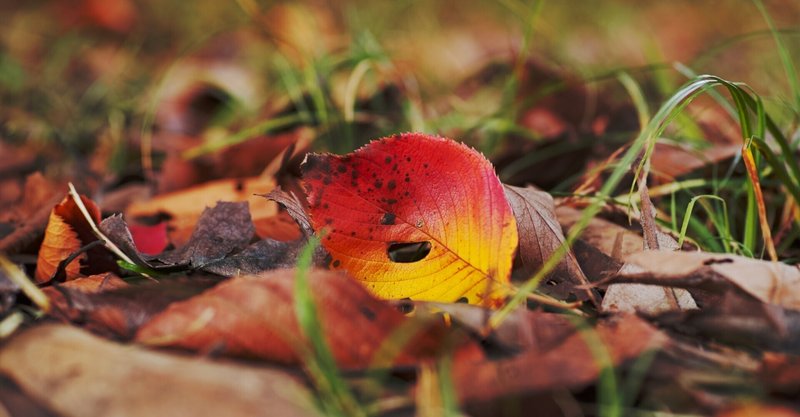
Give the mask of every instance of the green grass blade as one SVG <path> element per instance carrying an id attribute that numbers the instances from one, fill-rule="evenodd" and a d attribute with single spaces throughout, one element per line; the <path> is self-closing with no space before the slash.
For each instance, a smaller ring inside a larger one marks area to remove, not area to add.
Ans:
<path id="1" fill-rule="evenodd" d="M 295 312 L 301 329 L 311 345 L 311 350 L 306 359 L 306 365 L 309 369 L 309 373 L 319 391 L 323 394 L 322 405 L 327 413 L 334 413 L 341 416 L 366 416 L 351 392 L 346 382 L 341 377 L 332 354 L 325 341 L 316 308 L 308 283 L 308 274 L 312 264 L 313 254 L 320 243 L 319 238 L 312 236 L 299 255 L 297 265 L 294 294 L 295 300 Z"/>

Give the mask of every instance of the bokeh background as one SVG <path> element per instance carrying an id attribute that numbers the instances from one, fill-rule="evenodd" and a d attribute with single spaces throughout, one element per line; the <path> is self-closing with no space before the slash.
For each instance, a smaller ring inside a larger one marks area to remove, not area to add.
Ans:
<path id="1" fill-rule="evenodd" d="M 577 172 L 629 141 L 639 129 L 629 93 L 620 82 L 620 73 L 629 75 L 645 96 L 651 112 L 693 74 L 708 73 L 749 84 L 764 99 L 772 114 L 797 119 L 788 103 L 794 100 L 774 37 L 756 3 L 741 0 L 645 2 L 635 0 L 536 2 L 515 1 L 260 1 L 34 0 L 0 2 L 0 160 L 5 172 L 45 171 L 50 176 L 76 179 L 95 189 L 143 178 L 165 192 L 216 177 L 257 175 L 292 142 L 299 148 L 345 152 L 382 135 L 411 130 L 443 134 L 468 142 L 487 154 L 496 164 L 503 180 L 514 183 L 532 182 L 551 190 L 568 190 L 578 182 Z M 789 51 L 799 51 L 800 2 L 785 0 L 767 0 L 763 4 Z M 713 111 L 697 112 L 691 123 L 676 123 L 674 136 L 690 144 L 717 140 L 729 129 Z M 20 192 L 20 181 L 3 181 L 2 190 L 9 199 Z"/>

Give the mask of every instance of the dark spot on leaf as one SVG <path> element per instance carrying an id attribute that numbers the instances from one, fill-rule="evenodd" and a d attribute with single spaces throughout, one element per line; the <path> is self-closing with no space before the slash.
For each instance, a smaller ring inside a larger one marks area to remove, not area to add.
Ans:
<path id="1" fill-rule="evenodd" d="M 423 168 L 427 169 L 429 166 L 427 163 L 424 163 L 423 166 Z"/>
<path id="2" fill-rule="evenodd" d="M 328 176 L 326 176 L 323 180 L 323 184 L 326 185 L 330 185 L 331 183 L 331 178 Z"/>
<path id="3" fill-rule="evenodd" d="M 326 225 L 328 225 L 332 224 L 333 220 L 332 218 L 325 218 L 324 221 Z"/>
<path id="4" fill-rule="evenodd" d="M 349 235 L 354 237 L 356 235 L 355 231 L 351 231 L 350 233 L 351 234 Z"/>
<path id="5" fill-rule="evenodd" d="M 386 212 L 383 216 L 379 222 L 383 225 L 391 225 L 395 224 L 396 215 L 392 213 Z"/>
<path id="6" fill-rule="evenodd" d="M 352 171 L 351 172 L 351 176 L 353 180 L 357 179 L 359 175 L 358 172 L 359 171 L 354 170 Z"/>
<path id="7" fill-rule="evenodd" d="M 396 165 L 395 163 L 392 168 L 392 171 L 397 171 L 398 167 L 397 163 Z"/>
<path id="8" fill-rule="evenodd" d="M 334 260 L 332 263 L 332 265 L 334 268 L 338 268 L 340 265 L 340 261 L 338 260 Z"/>
<path id="9" fill-rule="evenodd" d="M 323 209 L 328 209 L 329 207 L 328 203 L 323 203 L 322 206 Z"/>
<path id="10" fill-rule="evenodd" d="M 415 307 L 413 303 L 412 303 L 410 299 L 405 299 L 400 301 L 400 302 L 397 306 L 397 310 L 402 313 L 404 314 L 408 314 L 412 313 L 415 309 Z"/>
<path id="11" fill-rule="evenodd" d="M 244 183 L 241 179 L 236 181 L 235 186 L 236 191 L 240 192 L 244 190 Z"/>
<path id="12" fill-rule="evenodd" d="M 406 157 L 406 161 L 409 162 L 413 161 L 412 160 L 412 158 L 410 157 Z"/>
<path id="13" fill-rule="evenodd" d="M 468 302 L 468 298 L 466 297 L 462 297 L 457 300 L 456 299 L 456 303 L 462 303 L 467 304 Z"/>
<path id="14" fill-rule="evenodd" d="M 410 183 L 410 179 L 409 177 L 405 177 L 404 181 L 408 183 L 409 181 Z"/>
<path id="15" fill-rule="evenodd" d="M 388 199 L 387 198 L 386 203 L 390 205 L 398 203 L 396 199 Z"/>
<path id="16" fill-rule="evenodd" d="M 391 261 L 399 263 L 411 263 L 423 260 L 430 252 L 432 247 L 431 243 L 427 241 L 421 242 L 394 242 L 389 244 L 387 252 Z"/>
<path id="17" fill-rule="evenodd" d="M 728 258 L 716 259 L 713 258 L 703 261 L 703 265 L 710 266 L 710 265 L 719 264 L 732 263 L 735 261 L 732 259 Z"/>
<path id="18" fill-rule="evenodd" d="M 387 188 L 390 190 L 392 190 L 396 188 L 396 182 L 393 180 L 389 180 L 387 184 Z"/>
<path id="19" fill-rule="evenodd" d="M 365 306 L 360 306 L 359 309 L 360 311 L 364 316 L 366 318 L 370 321 L 374 321 L 376 317 L 376 315 L 374 311 Z"/>
<path id="20" fill-rule="evenodd" d="M 392 159 L 390 156 L 387 156 L 385 159 L 385 163 L 387 164 L 391 163 Z"/>
<path id="21" fill-rule="evenodd" d="M 340 173 L 344 173 L 348 170 L 347 169 L 345 165 L 338 165 L 337 167 L 337 171 Z"/>
<path id="22" fill-rule="evenodd" d="M 376 180 L 374 183 L 374 185 L 376 189 L 380 189 L 381 188 L 383 184 L 381 180 Z"/>

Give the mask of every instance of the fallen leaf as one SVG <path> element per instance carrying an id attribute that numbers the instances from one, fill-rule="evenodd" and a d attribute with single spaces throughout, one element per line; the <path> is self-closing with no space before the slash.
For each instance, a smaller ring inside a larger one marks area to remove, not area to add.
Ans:
<path id="1" fill-rule="evenodd" d="M 167 346 L 202 351 L 214 350 L 229 355 L 259 358 L 287 364 L 300 363 L 303 357 L 299 350 L 305 342 L 295 314 L 293 290 L 296 273 L 292 268 L 268 272 L 260 275 L 233 278 L 196 297 L 172 305 L 141 328 L 135 338 L 138 342 L 153 346 Z M 408 319 L 388 304 L 374 298 L 361 286 L 341 273 L 312 268 L 308 274 L 309 285 L 317 310 L 324 338 L 339 366 L 350 369 L 365 368 L 378 359 L 376 355 L 383 343 Z M 396 364 L 411 364 L 422 358 L 428 358 L 438 353 L 440 340 L 427 331 L 412 338 L 392 361 Z"/>
<path id="2" fill-rule="evenodd" d="M 144 254 L 151 255 L 155 255 L 159 254 L 165 250 L 169 244 L 167 232 L 167 222 L 160 222 L 154 225 L 134 224 L 128 225 L 132 238 L 135 243 L 137 248 Z"/>
<path id="3" fill-rule="evenodd" d="M 679 252 L 643 251 L 628 256 L 626 261 L 641 268 L 640 270 L 623 271 L 611 280 L 615 282 L 633 282 L 646 284 L 688 287 L 734 287 L 765 303 L 777 305 L 789 309 L 800 310 L 800 270 L 796 267 L 777 262 L 764 261 L 734 255 L 699 252 Z"/>
<path id="4" fill-rule="evenodd" d="M 74 294 L 80 293 L 85 294 L 94 294 L 109 290 L 125 288 L 129 285 L 113 273 L 108 273 L 77 278 L 63 283 L 56 283 L 42 289 L 50 300 L 52 308 L 49 315 L 67 321 L 77 322 L 82 321 L 82 312 L 75 306 L 74 299 Z"/>
<path id="5" fill-rule="evenodd" d="M 66 197 L 62 202 L 54 207 L 51 212 L 43 241 L 39 253 L 35 275 L 36 281 L 40 283 L 48 281 L 55 274 L 59 264 L 75 253 L 82 247 L 96 240 L 92 232 L 91 227 L 72 198 Z M 79 255 L 71 262 L 65 266 L 66 280 L 74 279 L 84 273 L 90 274 L 113 271 L 117 267 L 104 247 L 95 247 Z M 80 197 L 95 222 L 100 222 L 100 210 L 92 201 L 85 196 Z M 93 262 L 86 262 L 87 258 Z"/>
<path id="6" fill-rule="evenodd" d="M 129 286 L 117 278 L 107 279 L 99 274 L 84 282 L 81 278 L 43 289 L 50 298 L 54 306 L 49 315 L 65 322 L 71 322 L 97 334 L 121 340 L 131 340 L 140 326 L 175 302 L 182 301 L 194 296 L 218 283 L 219 279 L 194 276 L 190 279 L 174 277 L 157 284 L 151 283 Z"/>
<path id="7" fill-rule="evenodd" d="M 577 259 L 584 271 L 589 271 L 591 281 L 598 281 L 617 273 L 623 269 L 630 270 L 635 269 L 624 264 L 625 256 L 642 251 L 645 246 L 644 238 L 637 233 L 604 219 L 595 217 L 589 223 L 576 246 Z M 640 285 L 634 284 L 614 284 L 607 287 L 601 306 L 602 311 L 640 312 L 652 314 L 679 309 L 690 309 L 698 307 L 690 293 L 682 289 L 668 288 Z M 560 222 L 564 228 L 572 227 L 583 213 L 571 207 L 561 206 L 555 210 Z M 676 246 L 667 234 L 657 231 L 656 238 L 660 246 L 672 248 Z"/>
<path id="8" fill-rule="evenodd" d="M 213 207 L 206 209 L 201 216 L 189 240 L 185 245 L 174 250 L 164 252 L 155 257 L 142 254 L 133 239 L 126 223 L 121 216 L 111 216 L 101 223 L 100 228 L 117 246 L 139 265 L 156 270 L 199 270 L 225 276 L 234 276 L 257 273 L 266 270 L 292 266 L 296 263 L 296 258 L 300 249 L 305 243 L 305 237 L 292 241 L 279 241 L 271 239 L 264 239 L 251 243 L 255 237 L 255 227 L 251 220 L 247 203 L 220 202 Z M 325 255 L 314 257 L 321 259 Z"/>
<path id="9" fill-rule="evenodd" d="M 553 254 L 566 240 L 556 217 L 553 199 L 551 195 L 545 192 L 531 187 L 523 188 L 505 185 L 505 193 L 514 214 L 518 228 L 519 244 L 517 259 L 523 266 L 517 271 L 521 279 L 530 278 Z M 545 285 L 539 286 L 542 292 L 564 300 L 568 299 L 571 295 L 580 300 L 591 300 L 597 304 L 597 299 L 590 289 L 577 290 L 575 286 L 585 286 L 589 283 L 571 250 L 546 278 Z"/>
<path id="10" fill-rule="evenodd" d="M 255 234 L 255 230 L 246 201 L 237 203 L 220 201 L 212 208 L 205 208 L 188 242 L 183 246 L 175 250 L 159 255 L 158 259 L 165 264 L 174 265 L 188 265 L 196 269 L 204 266 L 215 261 L 221 260 L 230 254 L 244 250 L 253 238 Z"/>
<path id="11" fill-rule="evenodd" d="M 17 335 L 0 349 L 0 372 L 10 377 L 23 391 L 60 416 L 96 417 L 115 415 L 132 417 L 201 415 L 250 416 L 272 415 L 291 416 L 316 416 L 313 406 L 314 400 L 299 380 L 283 371 L 262 367 L 256 368 L 230 363 L 218 363 L 207 359 L 183 357 L 110 342 L 73 327 L 49 324 L 41 325 Z"/>
<path id="12" fill-rule="evenodd" d="M 274 202 L 255 196 L 272 190 L 275 185 L 273 179 L 260 177 L 254 177 L 246 179 L 229 179 L 210 182 L 183 190 L 158 196 L 148 201 L 140 202 L 135 202 L 124 212 L 127 218 L 135 220 L 139 217 L 148 218 L 167 218 L 170 241 L 176 246 L 182 246 L 187 242 L 197 222 L 205 208 L 215 205 L 218 201 L 239 202 L 248 202 L 251 218 L 258 219 L 274 216 L 277 212 L 277 206 Z"/>
<path id="13" fill-rule="evenodd" d="M 453 380 L 458 397 L 462 403 L 483 403 L 506 397 L 541 392 L 547 392 L 564 388 L 579 389 L 595 381 L 600 375 L 600 366 L 583 330 L 576 329 L 573 324 L 573 331 L 565 338 L 563 333 L 557 333 L 550 343 L 542 343 L 540 349 L 533 348 L 510 358 L 491 361 L 454 363 Z M 667 336 L 642 319 L 632 315 L 618 315 L 599 322 L 594 330 L 607 351 L 614 366 L 619 366 L 642 355 L 646 351 L 663 347 L 669 340 Z M 570 326 L 571 322 L 564 316 L 554 317 L 545 313 L 529 316 L 530 331 L 536 332 L 540 319 L 549 325 L 555 320 L 561 320 L 564 326 Z"/>
<path id="14" fill-rule="evenodd" d="M 516 224 L 500 183 L 490 163 L 476 151 L 449 139 L 410 132 L 375 141 L 346 156 L 309 154 L 304 164 L 304 179 L 308 192 L 309 209 L 314 229 L 323 235 L 322 244 L 332 257 L 331 267 L 346 270 L 378 297 L 393 299 L 407 297 L 420 300 L 455 301 L 463 297 L 471 303 L 500 304 L 508 289 L 507 285 L 517 244 Z"/>
<path id="15" fill-rule="evenodd" d="M 668 328 L 685 335 L 689 335 L 696 339 L 702 338 L 708 341 L 715 341 L 731 346 L 749 349 L 756 349 L 789 352 L 796 352 L 800 347 L 800 312 L 769 304 L 765 304 L 750 295 L 724 287 L 711 288 L 716 297 L 708 297 L 708 302 L 700 309 L 666 312 L 650 317 L 659 327 Z"/>

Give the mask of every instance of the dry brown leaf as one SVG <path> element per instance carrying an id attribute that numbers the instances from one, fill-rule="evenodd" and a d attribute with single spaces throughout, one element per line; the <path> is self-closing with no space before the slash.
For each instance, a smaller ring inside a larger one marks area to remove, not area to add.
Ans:
<path id="1" fill-rule="evenodd" d="M 68 321 L 81 321 L 82 315 L 78 308 L 74 307 L 74 300 L 72 294 L 78 293 L 89 294 L 94 294 L 109 290 L 124 288 L 128 287 L 128 284 L 113 273 L 108 273 L 76 278 L 56 286 L 51 286 L 43 288 L 43 292 L 47 295 L 53 307 L 49 315 Z"/>
<path id="2" fill-rule="evenodd" d="M 95 240 L 90 226 L 71 197 L 66 197 L 61 203 L 55 206 L 51 212 L 44 238 L 40 249 L 35 276 L 36 282 L 46 282 L 51 278 L 57 269 L 59 263 L 67 258 L 83 246 Z M 90 266 L 93 272 L 105 272 L 111 270 L 103 268 L 108 262 L 100 262 L 101 257 L 96 249 L 81 254 L 66 266 L 66 280 L 73 279 L 79 276 L 81 271 L 81 263 L 93 255 L 97 263 Z M 81 195 L 81 199 L 95 222 L 100 222 L 100 211 L 93 201 Z"/>
<path id="3" fill-rule="evenodd" d="M 136 337 L 139 342 L 153 346 L 168 346 L 203 351 L 211 349 L 230 355 L 260 358 L 283 363 L 299 363 L 302 357 L 298 350 L 304 347 L 304 340 L 295 315 L 293 295 L 296 270 L 284 269 L 253 276 L 233 278 L 198 296 L 172 305 L 141 328 Z M 390 305 L 371 296 L 359 283 L 340 273 L 312 268 L 308 275 L 309 284 L 317 310 L 324 337 L 340 367 L 353 369 L 366 367 L 375 360 L 381 345 L 408 319 Z M 396 364 L 409 364 L 438 353 L 442 339 L 427 331 L 416 335 L 392 361 Z"/>
<path id="4" fill-rule="evenodd" d="M 182 357 L 110 342 L 73 327 L 60 325 L 41 325 L 17 335 L 0 350 L 0 371 L 10 377 L 29 395 L 64 417 L 101 417 L 114 415 L 134 417 L 155 416 L 314 416 L 313 399 L 297 379 L 283 372 L 262 367 L 256 368 L 228 363 L 217 363 L 207 359 Z"/>
<path id="5" fill-rule="evenodd" d="M 517 256 L 518 261 L 522 263 L 522 267 L 517 271 L 522 279 L 530 278 L 553 254 L 563 243 L 565 239 L 562 229 L 557 220 L 552 195 L 532 187 L 523 188 L 505 185 L 505 193 L 517 221 L 519 244 Z M 596 296 L 589 290 L 579 290 L 575 288 L 589 283 L 571 250 L 548 277 L 545 285 L 541 287 L 541 291 L 562 299 L 566 299 L 572 294 L 580 300 L 591 300 L 597 304 Z"/>
<path id="6" fill-rule="evenodd" d="M 604 219 L 594 217 L 580 238 L 589 247 L 577 252 L 580 256 L 578 260 L 584 270 L 593 272 L 592 281 L 602 279 L 625 268 L 629 271 L 631 267 L 623 265 L 626 256 L 644 250 L 644 239 L 639 234 Z M 690 293 L 682 289 L 664 288 L 634 284 L 616 285 L 610 285 L 603 297 L 602 310 L 606 311 L 643 312 L 651 314 L 672 310 L 697 308 Z M 570 207 L 563 206 L 556 209 L 559 221 L 563 227 L 568 228 L 575 224 L 583 213 Z M 658 232 L 656 236 L 660 246 L 673 248 L 677 246 L 667 234 Z"/>
<path id="7" fill-rule="evenodd" d="M 169 217 L 170 240 L 177 246 L 181 246 L 187 242 L 198 219 L 206 207 L 214 207 L 218 201 L 240 202 L 247 201 L 253 221 L 277 215 L 277 204 L 273 202 L 255 195 L 271 191 L 276 186 L 272 178 L 256 177 L 246 179 L 228 179 L 210 182 L 183 190 L 158 196 L 146 202 L 137 202 L 131 205 L 126 212 L 126 217 L 131 218 L 165 215 Z"/>
<path id="8" fill-rule="evenodd" d="M 800 270 L 796 267 L 777 262 L 764 261 L 732 255 L 700 252 L 678 252 L 644 251 L 627 256 L 627 260 L 630 264 L 640 267 L 640 270 L 622 271 L 613 281 L 630 282 L 687 287 L 697 287 L 705 285 L 720 285 L 734 286 L 762 302 L 776 305 L 789 309 L 800 310 Z"/>
<path id="9" fill-rule="evenodd" d="M 75 284 L 80 278 L 57 286 L 45 288 L 45 293 L 50 297 L 54 307 L 50 313 L 51 317 L 78 325 L 94 333 L 120 340 L 130 340 L 142 325 L 173 303 L 185 300 L 198 294 L 218 283 L 219 279 L 210 279 L 194 275 L 189 279 L 174 277 L 164 282 L 130 286 L 115 279 L 107 279 L 96 278 L 92 281 Z M 90 287 L 97 284 L 96 290 L 85 290 L 79 287 Z"/>

